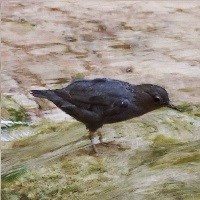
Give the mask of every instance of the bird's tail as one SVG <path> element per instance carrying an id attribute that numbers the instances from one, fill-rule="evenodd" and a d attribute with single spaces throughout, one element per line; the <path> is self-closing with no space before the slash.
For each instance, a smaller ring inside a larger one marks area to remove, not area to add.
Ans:
<path id="1" fill-rule="evenodd" d="M 43 98 L 48 99 L 52 96 L 53 93 L 54 95 L 54 92 L 50 90 L 31 90 L 31 94 L 35 97 Z"/>
<path id="2" fill-rule="evenodd" d="M 35 97 L 43 98 L 47 99 L 52 102 L 58 107 L 65 112 L 71 112 L 72 108 L 73 110 L 75 106 L 68 102 L 64 100 L 59 96 L 55 93 L 55 90 L 31 90 L 31 94 Z"/>

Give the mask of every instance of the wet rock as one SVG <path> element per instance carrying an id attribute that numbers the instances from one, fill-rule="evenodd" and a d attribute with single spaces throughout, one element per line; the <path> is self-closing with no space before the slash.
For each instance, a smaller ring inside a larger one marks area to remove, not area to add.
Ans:
<path id="1" fill-rule="evenodd" d="M 38 56 L 41 55 L 47 55 L 51 53 L 61 53 L 66 51 L 66 46 L 64 45 L 53 45 L 49 47 L 39 48 L 35 49 L 30 51 L 31 54 L 34 55 Z"/>
<path id="2" fill-rule="evenodd" d="M 38 106 L 36 102 L 30 99 L 24 94 L 14 94 L 12 97 L 18 104 L 26 109 L 31 109 L 38 108 Z"/>
<path id="3" fill-rule="evenodd" d="M 82 34 L 81 37 L 82 37 L 84 41 L 91 42 L 95 40 L 96 39 L 94 35 L 92 34 Z"/>
<path id="4" fill-rule="evenodd" d="M 66 36 L 65 39 L 67 42 L 76 42 L 77 40 L 78 39 L 74 36 Z"/>
<path id="5" fill-rule="evenodd" d="M 79 55 L 83 55 L 87 56 L 88 52 L 88 50 L 78 45 L 70 45 L 69 49 L 69 53 L 70 52 L 73 54 Z"/>
<path id="6" fill-rule="evenodd" d="M 60 113 L 60 109 L 56 108 L 49 111 L 45 111 L 43 114 L 43 116 L 46 120 L 47 119 L 57 122 L 66 121 L 74 121 L 74 120 L 71 116 L 66 114 L 67 113 L 61 112 Z"/>

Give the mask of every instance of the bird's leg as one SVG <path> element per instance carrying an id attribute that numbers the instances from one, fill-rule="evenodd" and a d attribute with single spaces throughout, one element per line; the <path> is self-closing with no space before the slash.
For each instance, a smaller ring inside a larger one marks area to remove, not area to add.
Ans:
<path id="1" fill-rule="evenodd" d="M 100 143 L 102 143 L 103 145 L 104 141 L 103 143 L 103 138 L 101 132 L 98 131 L 97 134 L 98 134 Z"/>
<path id="2" fill-rule="evenodd" d="M 113 139 L 113 141 L 105 142 L 104 142 L 102 138 L 103 138 L 101 132 L 98 131 L 97 133 L 99 137 L 100 144 L 101 144 L 105 146 L 109 147 L 109 145 L 113 145 L 118 147 L 119 148 L 123 148 L 122 144 L 114 141 Z"/>
<path id="3" fill-rule="evenodd" d="M 104 142 L 103 139 L 101 132 L 98 131 L 97 133 L 99 137 L 100 144 L 104 145 L 105 146 L 109 146 L 109 144 L 110 144 L 114 141 L 108 142 Z"/>
<path id="4" fill-rule="evenodd" d="M 95 145 L 94 140 L 94 133 L 95 132 L 91 131 L 89 133 L 89 138 L 91 141 L 93 150 L 95 153 L 99 153 L 98 152 Z"/>

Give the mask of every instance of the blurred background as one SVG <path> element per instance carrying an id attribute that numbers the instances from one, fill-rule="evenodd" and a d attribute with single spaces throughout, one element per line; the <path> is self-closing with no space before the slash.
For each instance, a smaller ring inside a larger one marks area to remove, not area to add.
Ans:
<path id="1" fill-rule="evenodd" d="M 200 199 L 200 181 L 199 166 L 200 156 L 200 100 L 200 3 L 196 1 L 96 1 L 59 1 L 21 1 L 4 1 L 1 5 L 1 74 L 1 116 L 2 132 L 1 136 L 2 152 L 2 199 L 9 199 L 124 199 Z M 84 126 L 54 106 L 51 102 L 35 98 L 30 93 L 30 89 L 51 89 L 62 88 L 77 79 L 92 79 L 98 77 L 105 77 L 127 81 L 133 84 L 150 83 L 156 84 L 166 88 L 174 104 L 178 106 L 181 112 L 165 109 L 150 113 L 139 118 L 103 127 L 101 131 L 107 141 L 117 140 L 123 144 L 123 148 L 97 146 L 100 152 L 98 156 L 90 155 L 90 142 L 87 137 L 87 131 Z"/>

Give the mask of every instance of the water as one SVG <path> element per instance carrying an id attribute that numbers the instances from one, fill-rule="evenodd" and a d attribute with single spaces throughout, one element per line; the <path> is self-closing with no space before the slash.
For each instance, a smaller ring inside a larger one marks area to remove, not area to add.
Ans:
<path id="1" fill-rule="evenodd" d="M 34 133 L 33 132 L 29 126 L 30 124 L 29 122 L 25 122 L 5 120 L 1 120 L 1 129 L 2 127 L 1 136 L 1 141 L 7 142 L 14 141 L 20 139 L 24 137 L 27 137 Z"/>

